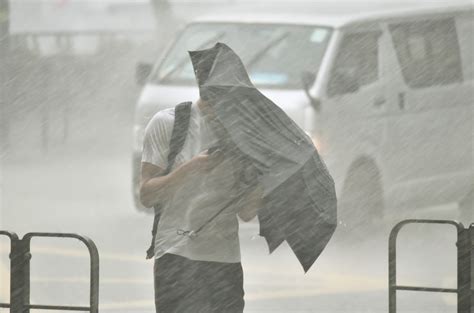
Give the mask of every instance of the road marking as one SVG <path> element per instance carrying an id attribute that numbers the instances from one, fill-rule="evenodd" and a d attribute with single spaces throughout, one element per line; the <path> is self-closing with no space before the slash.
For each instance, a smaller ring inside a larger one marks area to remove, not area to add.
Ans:
<path id="1" fill-rule="evenodd" d="M 295 266 L 266 266 L 255 264 L 243 265 L 247 279 L 245 284 L 246 292 L 246 300 L 253 301 L 277 299 L 287 299 L 330 294 L 375 291 L 387 290 L 385 279 L 360 275 L 350 275 L 331 272 L 327 272 L 309 279 L 294 279 L 299 268 Z M 50 255 L 89 259 L 88 249 L 67 249 L 44 245 L 32 247 L 32 253 L 40 255 Z M 124 284 L 148 286 L 152 289 L 153 281 L 151 273 L 149 278 L 138 278 L 134 277 L 124 278 L 109 277 L 100 280 L 100 285 L 115 285 Z M 101 309 L 107 310 L 120 309 L 131 309 L 152 308 L 154 305 L 153 301 L 145 300 L 139 300 L 125 303 L 115 302 L 101 305 Z M 128 254 L 100 253 L 101 260 L 126 262 L 141 264 L 152 264 L 149 260 L 145 260 L 143 256 Z M 32 283 L 57 283 L 86 284 L 90 283 L 88 276 L 80 277 L 60 277 L 56 278 L 36 276 L 32 278 Z M 0 267 L 0 277 L 6 277 L 5 270 Z M 8 282 L 2 279 L 1 284 L 8 286 Z M 5 248 L 0 247 L 0 251 L 5 252 Z M 265 286 L 265 290 L 257 290 Z M 4 290 L 9 288 L 1 288 Z"/>
<path id="2" fill-rule="evenodd" d="M 260 291 L 252 292 L 258 298 L 277 297 L 281 294 L 293 297 L 296 296 L 303 296 L 317 294 L 330 294 L 343 292 L 347 293 L 354 292 L 364 292 L 386 290 L 385 280 L 365 277 L 356 275 L 352 276 L 330 273 L 323 277 L 303 283 L 296 281 L 281 280 L 278 276 L 271 277 L 261 281 L 254 280 L 250 282 L 246 282 L 245 286 L 252 290 L 261 287 L 266 287 L 268 291 L 263 293 Z M 59 283 L 90 284 L 89 277 L 62 277 L 54 278 L 37 276 L 30 279 L 34 283 Z M 127 284 L 142 285 L 153 285 L 153 279 L 151 274 L 149 278 L 137 278 L 133 277 L 125 278 L 105 278 L 100 280 L 101 285 Z M 268 290 L 273 289 L 274 291 Z"/>
<path id="3" fill-rule="evenodd" d="M 39 246 L 32 246 L 31 253 L 37 255 L 56 255 L 68 257 L 86 258 L 90 258 L 87 248 L 81 249 L 69 249 L 59 248 L 52 246 L 44 245 Z M 145 259 L 145 255 L 141 256 L 130 254 L 108 253 L 104 253 L 100 252 L 99 254 L 101 260 L 108 260 L 128 262 L 145 263 L 150 263 L 150 261 Z M 0 253 L 9 253 L 9 249 L 3 248 L 5 247 L 0 247 Z"/>
<path id="4" fill-rule="evenodd" d="M 54 278 L 37 276 L 31 278 L 31 283 L 63 283 L 86 284 L 90 284 L 90 279 L 88 276 L 80 277 L 62 277 Z M 109 284 L 120 284 L 153 285 L 153 278 L 150 274 L 150 279 L 130 278 L 110 278 L 100 279 L 100 285 Z"/>
<path id="5" fill-rule="evenodd" d="M 287 266 L 263 266 L 255 264 L 248 265 L 244 264 L 244 271 L 247 278 L 246 286 L 253 286 L 282 287 L 287 288 L 291 286 L 287 294 L 306 295 L 308 288 L 313 290 L 318 290 L 323 287 L 325 292 L 333 290 L 340 292 L 368 291 L 375 290 L 380 290 L 386 287 L 385 280 L 383 279 L 359 275 L 344 275 L 337 273 L 324 273 L 324 276 L 319 275 L 306 280 L 294 280 L 295 275 L 298 271 L 296 265 L 294 269 Z M 68 257 L 89 258 L 87 250 L 79 249 L 59 249 L 53 246 L 41 245 L 43 246 L 32 247 L 32 253 L 42 255 L 59 255 Z M 129 254 L 101 253 L 100 260 L 128 262 L 151 265 L 150 261 L 145 259 L 141 256 Z M 32 277 L 32 282 L 41 283 L 72 283 L 89 284 L 89 277 L 61 277 L 57 278 L 41 277 Z M 147 285 L 152 284 L 152 278 L 148 279 L 138 278 L 133 277 L 129 278 L 112 278 L 100 279 L 100 284 L 122 284 Z M 269 295 L 262 294 L 256 297 L 268 297 Z M 298 290 L 299 285 L 303 286 L 305 290 Z M 280 297 L 270 292 L 273 296 Z"/>
<path id="6" fill-rule="evenodd" d="M 144 309 L 148 310 L 150 309 L 154 309 L 155 305 L 154 301 L 149 299 L 145 299 L 147 300 L 139 300 L 123 302 L 113 302 L 109 303 L 99 304 L 99 308 L 101 312 L 104 310 L 131 309 Z"/>

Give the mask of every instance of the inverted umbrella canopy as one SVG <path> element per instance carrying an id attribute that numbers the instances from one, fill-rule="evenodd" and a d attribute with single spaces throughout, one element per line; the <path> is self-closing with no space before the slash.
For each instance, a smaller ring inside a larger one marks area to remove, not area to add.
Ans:
<path id="1" fill-rule="evenodd" d="M 306 273 L 324 249 L 337 227 L 337 203 L 334 182 L 311 140 L 305 132 L 275 104 L 258 91 L 251 81 L 240 58 L 233 50 L 223 43 L 217 43 L 213 48 L 189 52 L 194 69 L 201 97 L 209 102 L 221 124 L 225 127 L 233 143 L 250 161 L 260 173 L 260 180 L 263 187 L 263 207 L 259 209 L 260 235 L 264 237 L 269 247 L 271 254 L 285 239 L 302 265 Z"/>

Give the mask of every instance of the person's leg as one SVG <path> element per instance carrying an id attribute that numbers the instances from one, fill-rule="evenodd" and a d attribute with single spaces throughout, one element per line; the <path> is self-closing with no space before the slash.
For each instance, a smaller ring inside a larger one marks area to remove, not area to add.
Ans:
<path id="1" fill-rule="evenodd" d="M 212 293 L 212 313 L 220 313 L 224 312 L 229 313 L 242 313 L 244 309 L 243 273 L 241 263 L 215 263 L 218 264 L 213 267 L 213 271 L 209 271 Z"/>
<path id="2" fill-rule="evenodd" d="M 155 262 L 155 304 L 157 313 L 212 313 L 210 303 L 210 294 L 207 287 L 209 276 L 200 274 L 206 270 L 205 262 L 191 260 L 181 256 L 171 254 L 167 254 Z"/>
<path id="3" fill-rule="evenodd" d="M 155 298 L 156 313 L 181 313 L 178 307 L 183 298 L 185 292 L 183 289 L 183 270 L 186 268 L 180 256 L 170 254 L 166 254 L 154 262 L 154 276 Z"/>
<path id="4" fill-rule="evenodd" d="M 213 280 L 211 276 L 209 278 L 207 262 L 186 259 L 186 278 L 182 280 L 187 283 L 186 293 L 183 299 L 180 303 L 178 313 L 209 313 L 213 312 L 211 309 L 211 294 L 209 288 L 209 280 Z"/>

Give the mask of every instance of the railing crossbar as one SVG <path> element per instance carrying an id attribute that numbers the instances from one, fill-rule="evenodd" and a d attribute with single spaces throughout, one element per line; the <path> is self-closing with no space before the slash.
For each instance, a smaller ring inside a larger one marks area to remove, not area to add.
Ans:
<path id="1" fill-rule="evenodd" d="M 63 306 L 43 305 L 29 305 L 27 306 L 31 309 L 48 310 L 58 310 L 77 311 L 90 311 L 91 309 L 90 307 L 74 306 Z"/>
<path id="2" fill-rule="evenodd" d="M 442 288 L 426 287 L 406 286 L 404 286 L 399 285 L 393 287 L 397 290 L 412 291 L 431 292 L 448 293 L 458 293 L 458 291 L 457 289 L 447 288 Z"/>

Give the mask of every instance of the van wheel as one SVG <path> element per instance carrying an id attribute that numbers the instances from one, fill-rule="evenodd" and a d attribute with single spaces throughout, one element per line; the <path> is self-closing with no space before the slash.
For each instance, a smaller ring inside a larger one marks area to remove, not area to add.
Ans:
<path id="1" fill-rule="evenodd" d="M 474 189 L 472 189 L 459 203 L 460 221 L 469 225 L 469 224 L 474 222 Z"/>
<path id="2" fill-rule="evenodd" d="M 383 228 L 385 208 L 384 204 L 383 189 L 379 173 L 376 167 L 367 163 L 360 163 L 354 165 L 348 174 L 343 186 L 342 194 L 339 200 L 340 224 L 341 231 L 344 233 L 344 241 L 356 241 L 360 242 L 370 240 L 373 234 L 378 234 Z"/>

